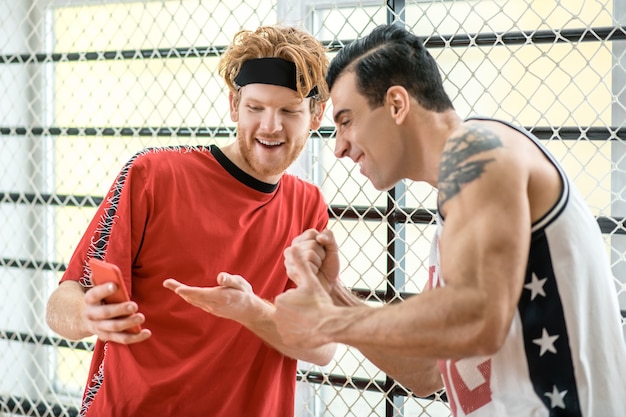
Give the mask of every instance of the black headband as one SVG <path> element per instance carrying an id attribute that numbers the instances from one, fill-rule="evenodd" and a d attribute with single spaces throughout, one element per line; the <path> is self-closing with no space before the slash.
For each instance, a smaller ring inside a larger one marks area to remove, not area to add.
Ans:
<path id="1" fill-rule="evenodd" d="M 283 86 L 291 89 L 297 92 L 297 72 L 295 63 L 279 58 L 268 57 L 248 60 L 243 63 L 239 72 L 234 81 L 237 87 L 242 87 L 248 84 L 257 83 Z M 315 96 L 319 92 L 315 86 L 305 97 Z"/>

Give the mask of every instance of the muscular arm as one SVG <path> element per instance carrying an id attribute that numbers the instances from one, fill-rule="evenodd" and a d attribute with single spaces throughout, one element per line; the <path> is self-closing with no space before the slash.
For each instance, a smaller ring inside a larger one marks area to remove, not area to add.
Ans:
<path id="1" fill-rule="evenodd" d="M 277 310 L 275 314 L 275 320 L 282 334 L 294 345 L 319 343 L 315 330 L 323 313 L 345 308 L 356 308 L 371 309 L 345 287 L 337 277 L 339 269 L 338 248 L 330 229 L 321 233 L 311 230 L 298 237 L 289 249 L 285 251 L 286 267 L 289 275 L 297 284 L 299 288 L 290 290 L 276 298 Z M 435 360 L 396 354 L 362 343 L 353 344 L 362 354 L 376 366 L 417 395 L 426 396 L 444 387 Z"/>
<path id="2" fill-rule="evenodd" d="M 443 382 L 435 360 L 432 359 L 391 354 L 387 351 L 374 348 L 364 345 L 355 345 L 368 360 L 405 387 L 409 389 L 416 395 L 425 397 L 443 388 Z M 355 296 L 346 288 L 339 284 L 334 286 L 330 293 L 332 299 L 335 305 L 340 306 L 348 306 L 353 307 L 364 306 L 363 302 Z"/>
<path id="3" fill-rule="evenodd" d="M 325 336 L 321 339 L 383 350 L 400 355 L 429 358 L 455 358 L 491 354 L 500 348 L 509 329 L 522 286 L 530 241 L 531 218 L 527 193 L 528 173 L 526 157 L 514 149 L 507 149 L 499 132 L 471 128 L 450 139 L 444 153 L 439 181 L 440 206 L 446 218 L 440 242 L 441 273 L 446 286 L 433 289 L 399 304 L 373 309 L 362 307 L 332 311 L 319 320 L 318 332 Z"/>
<path id="4" fill-rule="evenodd" d="M 311 298 L 311 283 L 307 281 L 300 299 L 295 299 L 295 290 L 277 298 L 276 303 L 283 317 L 280 323 L 281 333 L 305 343 L 319 343 L 338 342 L 357 347 L 367 354 L 382 352 L 390 358 L 397 356 L 416 359 L 415 369 L 431 371 L 436 358 L 458 358 L 491 354 L 500 348 L 508 332 L 521 290 L 530 242 L 531 217 L 527 193 L 528 173 L 528 158 L 517 150 L 505 148 L 512 142 L 500 136 L 512 135 L 512 132 L 472 129 L 461 132 L 450 140 L 442 161 L 440 184 L 440 207 L 447 218 L 440 241 L 441 271 L 446 285 L 425 292 L 402 303 L 373 308 L 365 305 L 346 307 L 336 306 L 319 291 Z M 384 361 L 378 360 L 379 367 L 385 367 Z"/>

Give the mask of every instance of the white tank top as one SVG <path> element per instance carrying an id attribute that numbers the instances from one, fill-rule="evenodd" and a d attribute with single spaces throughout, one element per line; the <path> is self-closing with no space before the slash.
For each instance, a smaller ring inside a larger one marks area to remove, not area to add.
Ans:
<path id="1" fill-rule="evenodd" d="M 493 356 L 438 361 L 454 416 L 483 417 L 489 416 L 526 417 L 553 416 L 626 417 L 626 344 L 623 337 L 615 287 L 603 239 L 598 225 L 583 198 L 572 185 L 559 164 L 530 133 L 505 122 L 501 122 L 523 133 L 541 149 L 560 172 L 563 185 L 562 194 L 557 204 L 541 219 L 532 226 L 531 246 L 523 290 L 506 341 L 500 350 Z M 445 285 L 445 277 L 439 276 L 439 252 L 438 243 L 444 223 L 442 218 L 438 217 L 437 231 L 432 245 L 430 259 L 430 283 L 433 288 Z"/>

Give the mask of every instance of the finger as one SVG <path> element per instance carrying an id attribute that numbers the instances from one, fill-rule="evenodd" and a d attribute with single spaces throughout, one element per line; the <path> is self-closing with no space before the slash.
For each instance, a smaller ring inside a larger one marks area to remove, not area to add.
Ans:
<path id="1" fill-rule="evenodd" d="M 305 243 L 303 242 L 286 248 L 284 252 L 285 261 L 289 263 L 302 262 L 309 262 L 315 271 L 321 266 L 326 255 L 323 246 L 314 240 L 310 240 Z"/>
<path id="2" fill-rule="evenodd" d="M 84 299 L 86 304 L 98 305 L 103 303 L 105 298 L 114 294 L 117 289 L 117 285 L 111 282 L 103 284 L 94 286 L 89 289 L 85 294 Z"/>
<path id="3" fill-rule="evenodd" d="M 176 288 L 174 292 L 181 297 L 186 301 L 193 304 L 199 300 L 207 298 L 208 293 L 205 288 L 187 286 L 187 285 L 182 284 Z"/>
<path id="4" fill-rule="evenodd" d="M 290 266 L 291 273 L 296 277 L 295 282 L 297 282 L 298 287 L 312 291 L 323 290 L 313 268 L 310 263 L 306 261 L 303 253 L 296 248 L 292 248 L 291 253 L 291 258 L 293 261 Z"/>
<path id="5" fill-rule="evenodd" d="M 325 256 L 325 251 L 324 246 L 320 244 L 317 240 L 307 240 L 292 246 L 303 252 L 307 260 L 317 265 L 321 264 L 326 255 Z"/>
<path id="6" fill-rule="evenodd" d="M 148 329 L 141 329 L 139 333 L 133 334 L 135 333 L 123 332 L 120 337 L 121 337 L 122 343 L 128 344 L 132 344 L 141 342 L 148 339 L 151 335 L 151 331 Z"/>
<path id="7" fill-rule="evenodd" d="M 184 284 L 181 284 L 175 289 L 175 293 L 188 303 L 194 306 L 204 309 L 205 311 L 212 312 L 215 307 L 223 301 L 224 288 L 220 287 L 200 287 L 188 286 Z"/>
<path id="8" fill-rule="evenodd" d="M 252 288 L 249 282 L 240 275 L 233 275 L 226 272 L 220 272 L 217 277 L 217 281 L 219 285 L 226 287 L 235 289 L 243 291 L 251 291 Z"/>
<path id="9" fill-rule="evenodd" d="M 175 292 L 179 288 L 184 286 L 185 285 L 176 280 L 172 278 L 167 279 L 163 281 L 163 286 Z"/>
<path id="10" fill-rule="evenodd" d="M 284 254 L 284 263 L 287 274 L 289 278 L 293 281 L 299 286 L 300 284 L 299 280 L 300 278 L 299 270 L 297 266 L 304 261 L 304 259 L 301 254 L 302 250 L 295 247 L 290 247 L 285 249 Z M 319 265 L 321 265 L 321 259 L 317 264 L 314 260 L 312 263 L 307 262 L 315 275 L 319 270 Z"/>
<path id="11" fill-rule="evenodd" d="M 86 304 L 84 311 L 84 315 L 89 321 L 96 322 L 100 322 L 110 320 L 115 320 L 121 317 L 127 317 L 137 313 L 138 307 L 136 303 L 131 301 L 131 302 L 112 304 Z"/>
<path id="12" fill-rule="evenodd" d="M 333 232 L 329 229 L 327 229 L 317 235 L 315 239 L 319 244 L 323 246 L 326 251 L 331 251 L 338 252 L 339 250 L 338 245 L 335 238 Z"/>
<path id="13" fill-rule="evenodd" d="M 139 332 L 139 328 L 145 321 L 145 317 L 142 313 L 138 313 L 127 316 L 117 317 L 112 320 L 106 320 L 99 323 L 99 328 L 110 332 L 135 333 Z"/>
<path id="14" fill-rule="evenodd" d="M 136 334 L 140 332 L 140 327 L 145 321 L 145 316 L 137 311 L 137 307 L 136 303 L 123 303 L 107 305 L 103 304 L 95 305 L 86 305 L 84 312 L 84 316 L 93 334 L 104 340 L 111 340 L 111 334 L 118 333 L 129 333 Z"/>
<path id="15" fill-rule="evenodd" d="M 294 238 L 292 241 L 292 245 L 295 244 L 308 240 L 314 240 L 319 233 L 320 232 L 315 229 L 308 229 L 302 233 Z"/>
<path id="16" fill-rule="evenodd" d="M 100 340 L 114 342 L 122 344 L 132 344 L 141 342 L 148 339 L 151 335 L 151 331 L 148 329 L 141 329 L 140 333 L 131 333 L 123 331 L 121 332 L 102 332 L 97 335 Z"/>
<path id="17" fill-rule="evenodd" d="M 208 311 L 209 307 L 207 297 L 208 293 L 201 288 L 188 286 L 172 278 L 169 278 L 163 281 L 163 286 L 171 290 L 186 302 L 197 307 L 201 307 Z"/>
<path id="18" fill-rule="evenodd" d="M 303 262 L 312 264 L 310 266 L 317 270 L 321 264 L 321 259 L 317 255 L 309 253 L 305 250 L 300 247 L 291 246 L 285 249 L 284 252 L 285 265 L 288 266 L 299 263 Z"/>

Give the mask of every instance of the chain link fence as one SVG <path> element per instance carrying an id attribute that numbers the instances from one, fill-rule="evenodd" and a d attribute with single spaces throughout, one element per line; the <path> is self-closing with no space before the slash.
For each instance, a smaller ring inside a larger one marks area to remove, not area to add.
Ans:
<path id="1" fill-rule="evenodd" d="M 505 119 L 530 129 L 555 153 L 586 197 L 605 236 L 607 256 L 611 258 L 617 294 L 622 310 L 626 310 L 626 156 L 626 59 L 625 0 L 513 0 L 509 1 L 395 0 L 384 1 L 310 0 L 179 0 L 175 1 L 89 0 L 0 0 L 0 277 L 0 415 L 75 416 L 86 379 L 92 341 L 70 342 L 59 338 L 48 329 L 44 320 L 46 300 L 62 275 L 70 255 L 118 171 L 133 154 L 145 147 L 178 144 L 225 144 L 234 138 L 234 125 L 229 119 L 227 93 L 216 71 L 218 57 L 238 29 L 276 23 L 303 26 L 328 45 L 330 56 L 351 40 L 369 32 L 376 25 L 400 20 L 422 38 L 440 64 L 446 87 L 461 116 L 477 114 Z M 328 111 L 323 126 L 311 136 L 307 149 L 291 171 L 318 184 L 329 204 L 332 228 L 342 247 L 342 279 L 375 305 L 419 293 L 426 283 L 428 250 L 434 230 L 435 189 L 406 181 L 387 193 L 376 192 L 351 162 L 334 158 L 333 124 Z M 296 416 L 450 416 L 443 392 L 430 398 L 416 398 L 368 362 L 355 349 L 341 347 L 331 365 L 320 367 L 300 363 Z"/>

